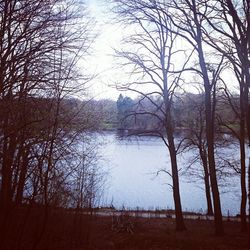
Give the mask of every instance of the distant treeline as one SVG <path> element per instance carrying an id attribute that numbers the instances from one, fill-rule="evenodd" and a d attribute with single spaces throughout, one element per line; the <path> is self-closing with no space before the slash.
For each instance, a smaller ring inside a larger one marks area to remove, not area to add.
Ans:
<path id="1" fill-rule="evenodd" d="M 164 121 L 160 122 L 164 117 L 162 113 L 163 101 L 159 98 L 154 101 L 154 105 L 150 100 L 145 99 L 142 101 L 140 97 L 134 99 L 120 94 L 116 102 L 110 99 L 92 100 L 82 101 L 75 98 L 64 99 L 60 101 L 59 110 L 57 110 L 56 99 L 52 98 L 28 98 L 23 102 L 17 101 L 12 103 L 12 108 L 16 110 L 25 110 L 27 116 L 26 125 L 28 122 L 34 131 L 30 133 L 35 133 L 35 130 L 41 130 L 51 122 L 55 117 L 55 113 L 59 112 L 58 119 L 60 126 L 65 130 L 81 130 L 86 131 L 86 129 L 90 131 L 107 130 L 126 130 L 146 132 L 153 131 L 164 131 Z M 184 131 L 190 128 L 197 126 L 200 119 L 204 119 L 204 111 L 203 94 L 186 93 L 175 97 L 173 104 L 173 112 L 175 130 L 180 131 Z M 237 130 L 238 125 L 237 120 L 237 115 L 233 112 L 232 108 L 226 99 L 221 95 L 217 102 L 216 112 L 217 124 L 216 128 L 218 132 L 231 133 L 230 128 Z M 8 112 L 8 103 L 1 102 L 0 107 L 1 113 Z M 236 93 L 232 101 L 236 110 L 239 106 L 239 99 Z M 159 104 L 156 108 L 155 103 Z M 22 126 L 21 121 L 18 125 Z"/>
<path id="2" fill-rule="evenodd" d="M 120 94 L 116 102 L 108 99 L 98 100 L 93 100 L 88 103 L 88 108 L 92 109 L 95 116 L 95 120 L 98 119 L 98 129 L 111 130 L 128 130 L 132 132 L 159 132 L 164 131 L 164 125 L 165 127 L 163 109 L 164 107 L 163 100 L 159 98 L 155 98 L 154 102 L 148 99 L 143 99 L 140 97 L 132 99 L 132 98 Z M 205 127 L 205 117 L 204 94 L 196 94 L 187 92 L 187 93 L 176 95 L 173 99 L 173 106 L 172 113 L 175 131 L 178 132 L 187 132 L 188 130 L 197 128 L 203 124 Z M 236 111 L 239 110 L 239 97 L 236 93 L 229 101 L 222 93 L 217 97 L 216 112 L 216 131 L 219 133 L 225 133 L 234 134 L 239 132 L 239 122 Z M 80 101 L 74 100 L 76 103 Z"/>

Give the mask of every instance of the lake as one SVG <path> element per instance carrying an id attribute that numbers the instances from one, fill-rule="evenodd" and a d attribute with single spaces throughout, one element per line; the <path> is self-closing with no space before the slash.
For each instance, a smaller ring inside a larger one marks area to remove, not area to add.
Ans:
<path id="1" fill-rule="evenodd" d="M 100 151 L 103 159 L 99 161 L 103 168 L 109 170 L 109 175 L 102 202 L 102 205 L 108 206 L 112 205 L 116 208 L 127 208 L 134 209 L 138 208 L 149 209 L 172 209 L 174 206 L 171 188 L 171 177 L 167 174 L 160 171 L 161 169 L 170 170 L 170 161 L 168 151 L 162 140 L 154 137 L 137 137 L 120 139 L 115 132 L 107 132 L 97 136 L 98 141 L 103 141 Z M 183 211 L 206 212 L 206 202 L 203 182 L 193 175 L 189 176 L 184 172 L 180 177 L 180 188 Z M 229 177 L 228 179 L 220 181 L 221 185 L 220 191 L 221 195 L 222 211 L 225 216 L 229 210 L 230 215 L 235 215 L 239 213 L 240 203 L 240 181 L 239 177 Z M 178 165 L 183 171 L 189 163 L 189 160 L 195 152 L 192 150 L 178 155 Z M 228 148 L 225 152 L 229 154 L 237 155 L 233 149 Z"/>

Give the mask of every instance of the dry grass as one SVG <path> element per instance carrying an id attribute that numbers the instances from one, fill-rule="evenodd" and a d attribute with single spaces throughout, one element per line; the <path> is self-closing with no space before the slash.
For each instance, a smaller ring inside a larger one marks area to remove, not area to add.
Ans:
<path id="1" fill-rule="evenodd" d="M 237 222 L 224 222 L 225 228 L 225 234 L 222 238 L 214 236 L 213 221 L 187 220 L 185 222 L 188 230 L 183 232 L 176 232 L 174 229 L 174 220 L 169 218 L 165 219 L 157 218 L 153 218 L 149 219 L 129 217 L 128 215 L 122 215 L 118 218 L 114 217 L 87 216 L 64 211 L 55 211 L 50 213 L 46 225 L 44 232 L 42 232 L 42 227 L 44 219 L 42 210 L 37 210 L 30 211 L 16 211 L 10 214 L 5 232 L 4 241 L 2 238 L 0 249 L 7 250 L 29 250 L 37 249 L 42 250 L 46 249 L 51 250 L 105 249 L 109 250 L 116 249 L 126 250 L 147 249 L 198 249 L 202 250 L 215 249 L 221 249 L 225 250 L 236 249 L 247 249 L 247 234 L 240 233 L 240 224 Z"/>

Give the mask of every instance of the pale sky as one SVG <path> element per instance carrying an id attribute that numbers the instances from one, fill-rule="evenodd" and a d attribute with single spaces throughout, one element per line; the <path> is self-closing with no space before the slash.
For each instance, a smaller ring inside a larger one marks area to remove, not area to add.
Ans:
<path id="1" fill-rule="evenodd" d="M 120 67 L 113 56 L 114 53 L 113 48 L 121 48 L 121 41 L 122 37 L 129 33 L 128 28 L 125 29 L 118 24 L 114 22 L 114 17 L 110 9 L 110 5 L 104 0 L 86 0 L 90 13 L 96 20 L 96 31 L 99 35 L 96 39 L 93 45 L 93 53 L 91 57 L 87 59 L 87 68 L 93 73 L 97 74 L 97 77 L 91 81 L 91 88 L 89 88 L 89 92 L 91 96 L 97 99 L 110 98 L 116 101 L 120 93 L 115 88 L 110 86 L 117 82 L 122 82 L 122 79 L 127 79 L 124 75 L 124 69 Z M 227 72 L 225 73 L 223 78 L 229 83 L 233 81 L 233 76 Z M 128 96 L 135 97 L 131 92 L 123 92 L 123 94 Z M 188 91 L 192 91 L 192 88 L 189 83 Z M 177 58 L 177 61 L 184 59 L 182 58 Z M 179 44 L 176 46 L 184 46 Z"/>
<path id="2" fill-rule="evenodd" d="M 88 62 L 88 68 L 93 72 L 97 74 L 97 76 L 92 82 L 93 86 L 91 88 L 91 95 L 98 99 L 105 98 L 109 98 L 117 100 L 119 93 L 114 87 L 109 87 L 115 82 L 115 78 L 118 73 L 114 73 L 113 67 L 115 67 L 114 59 L 112 55 L 113 53 L 113 48 L 119 47 L 122 31 L 119 25 L 112 23 L 112 14 L 109 10 L 108 6 L 105 6 L 105 1 L 97 0 L 86 0 L 89 7 L 90 13 L 96 20 L 96 30 L 99 34 L 94 43 L 93 48 L 93 53 L 91 57 Z"/>

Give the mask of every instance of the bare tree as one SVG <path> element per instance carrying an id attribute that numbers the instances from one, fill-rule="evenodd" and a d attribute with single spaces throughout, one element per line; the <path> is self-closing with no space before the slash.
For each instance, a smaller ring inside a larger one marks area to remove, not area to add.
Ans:
<path id="1" fill-rule="evenodd" d="M 176 46 L 177 30 L 173 25 L 162 4 L 158 1 L 125 1 L 121 0 L 115 1 L 116 5 L 115 10 L 121 20 L 125 23 L 126 27 L 132 26 L 136 31 L 129 35 L 124 41 L 124 46 L 130 48 L 122 50 L 117 49 L 117 56 L 123 60 L 123 64 L 124 70 L 128 69 L 131 80 L 123 79 L 124 82 L 118 86 L 118 90 L 129 90 L 137 93 L 140 97 L 136 105 L 135 111 L 128 115 L 136 118 L 143 115 L 156 118 L 158 122 L 155 123 L 155 127 L 142 133 L 161 137 L 168 149 L 170 155 L 171 165 L 171 171 L 165 170 L 172 178 L 172 184 L 176 218 L 176 230 L 180 231 L 185 229 L 182 212 L 179 184 L 179 171 L 177 161 L 177 152 L 180 145 L 176 144 L 174 136 L 174 127 L 173 104 L 175 97 L 176 90 L 181 88 L 183 81 L 182 76 L 183 70 L 188 64 L 193 51 L 185 51 Z M 185 59 L 178 66 L 174 65 L 174 61 L 181 57 Z M 152 104 L 150 110 L 142 102 L 146 100 Z"/>
<path id="2" fill-rule="evenodd" d="M 208 154 L 207 149 L 207 145 L 205 127 L 205 116 L 204 93 L 200 92 L 202 93 L 196 94 L 186 93 L 182 99 L 182 104 L 181 106 L 182 110 L 182 114 L 181 121 L 183 125 L 184 131 L 184 135 L 185 139 L 182 146 L 184 151 L 191 150 L 198 150 L 198 152 L 191 160 L 190 165 L 187 170 L 189 173 L 192 168 L 193 170 L 193 166 L 198 160 L 201 164 L 202 168 L 202 178 L 204 182 L 206 199 L 207 203 L 207 215 L 213 215 L 213 208 L 211 196 L 211 189 L 209 175 L 208 161 L 207 154 Z M 195 171 L 191 171 L 191 177 L 193 178 L 194 172 Z"/>
<path id="3" fill-rule="evenodd" d="M 206 19 L 203 17 L 208 14 L 208 10 L 206 7 L 206 1 L 185 0 L 175 1 L 164 1 L 165 8 L 161 8 L 171 21 L 172 26 L 179 30 L 176 31 L 172 30 L 174 32 L 195 50 L 195 54 L 198 60 L 198 67 L 191 67 L 187 69 L 190 72 L 194 72 L 202 78 L 204 89 L 206 132 L 206 136 L 208 151 L 208 161 L 212 193 L 214 206 L 215 226 L 215 231 L 217 235 L 223 235 L 223 228 L 221 206 L 220 197 L 217 180 L 214 152 L 214 124 L 215 118 L 214 116 L 213 93 L 212 89 L 214 88 L 220 73 L 223 60 L 219 58 L 215 59 L 220 62 L 217 67 L 211 72 L 208 70 L 210 61 L 206 55 L 206 52 L 204 40 L 204 30 L 206 30 Z"/>
<path id="4" fill-rule="evenodd" d="M 0 145 L 1 151 L 0 158 L 1 180 L 0 190 L 1 236 L 7 224 L 8 215 L 15 204 L 20 204 L 28 198 L 33 202 L 40 201 L 45 207 L 45 218 L 49 204 L 55 200 L 56 186 L 62 188 L 67 174 L 62 166 L 72 151 L 75 140 L 81 131 L 87 128 L 87 119 L 81 124 L 75 125 L 75 117 L 81 111 L 77 108 L 70 112 L 65 112 L 65 99 L 69 98 L 80 90 L 84 90 L 84 84 L 92 78 L 87 75 L 81 75 L 77 69 L 77 65 L 82 55 L 86 56 L 94 36 L 90 33 L 94 23 L 86 14 L 86 7 L 79 1 L 66 1 L 62 0 L 46 1 L 13 1 L 5 0 L 0 3 L 1 12 L 0 17 L 0 107 Z"/>
<path id="5" fill-rule="evenodd" d="M 249 1 L 245 0 L 241 1 L 220 0 L 216 1 L 212 1 L 205 3 L 209 13 L 208 15 L 201 14 L 206 20 L 213 32 L 206 32 L 206 42 L 224 56 L 230 63 L 239 85 L 240 93 L 240 110 L 235 110 L 239 119 L 240 128 L 239 137 L 241 160 L 241 193 L 242 195 L 240 212 L 241 216 L 241 230 L 245 232 L 247 228 L 246 217 L 246 204 L 247 200 L 246 181 L 246 153 L 245 146 L 246 136 L 250 140 L 249 100 L 248 95 L 249 90 L 250 74 L 249 70 L 250 66 L 249 54 L 250 42 L 250 6 Z M 230 96 L 229 89 L 227 95 Z M 246 128 L 248 132 L 248 136 L 246 133 Z M 226 84 L 230 84 L 228 81 Z"/>

